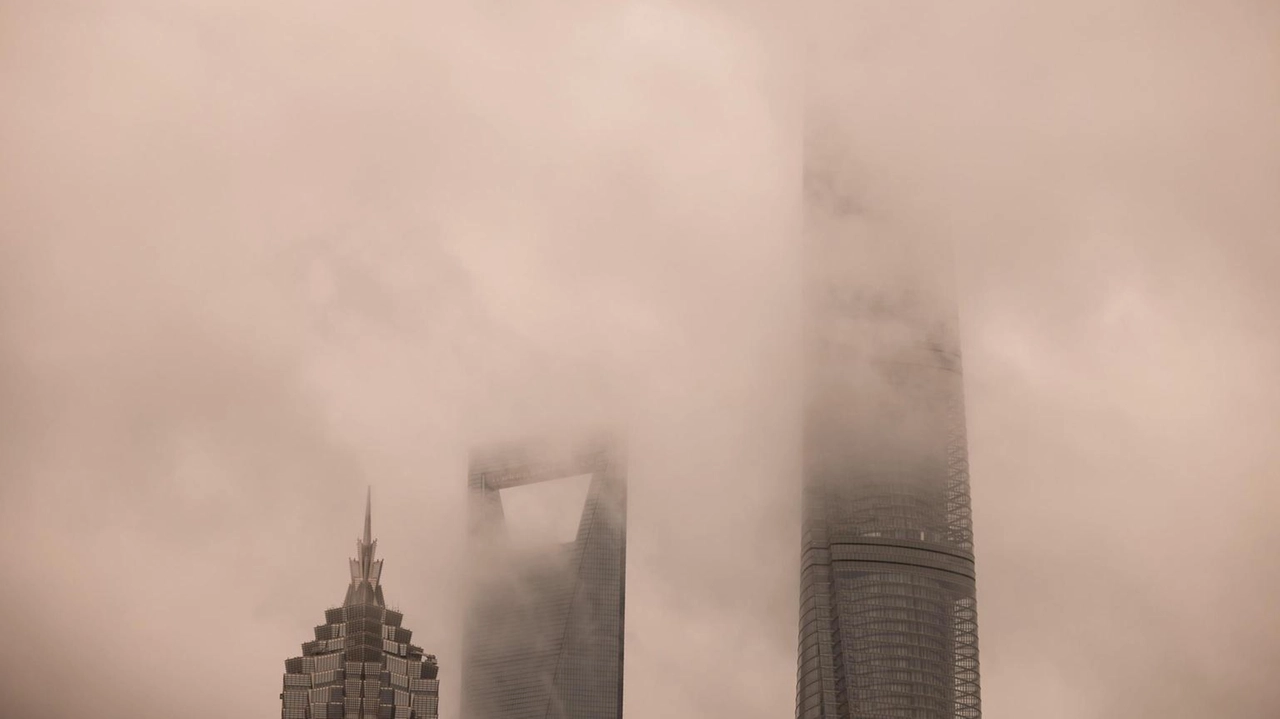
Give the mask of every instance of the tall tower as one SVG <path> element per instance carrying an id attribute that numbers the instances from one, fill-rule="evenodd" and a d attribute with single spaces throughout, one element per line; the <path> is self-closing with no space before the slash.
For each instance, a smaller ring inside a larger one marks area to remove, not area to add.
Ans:
<path id="1" fill-rule="evenodd" d="M 357 542 L 357 557 L 350 560 L 351 580 L 342 606 L 325 611 L 326 623 L 315 628 L 315 639 L 302 645 L 303 655 L 285 661 L 282 719 L 437 719 L 439 698 L 438 666 L 434 655 L 424 655 L 422 649 L 410 643 L 412 633 L 401 625 L 403 614 L 386 608 L 380 583 L 382 560 L 375 560 L 376 541 L 371 537 L 371 496 L 367 497 L 363 536 Z"/>
<path id="2" fill-rule="evenodd" d="M 850 175 L 852 166 L 832 140 L 840 134 L 816 130 L 811 119 L 805 147 L 806 359 L 803 467 L 802 569 L 796 718 L 801 719 L 978 719 L 980 715 L 974 560 L 960 354 L 949 247 L 942 243 L 886 235 L 866 227 Z"/>
<path id="3" fill-rule="evenodd" d="M 463 716 L 467 719 L 618 719 L 622 717 L 626 554 L 626 459 L 620 446 L 599 440 L 558 455 L 539 445 L 504 445 L 473 453 L 469 475 L 472 565 L 475 575 L 465 630 L 463 668 Z M 576 480 L 586 480 L 585 498 L 570 541 L 528 545 L 511 533 L 504 500 L 515 503 L 508 493 L 544 483 Z"/>

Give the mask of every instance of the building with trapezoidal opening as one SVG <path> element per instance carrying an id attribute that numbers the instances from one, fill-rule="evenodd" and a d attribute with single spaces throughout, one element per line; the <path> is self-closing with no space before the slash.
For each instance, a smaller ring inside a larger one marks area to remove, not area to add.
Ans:
<path id="1" fill-rule="evenodd" d="M 371 537 L 371 496 L 366 505 L 363 537 L 357 541 L 357 557 L 350 560 L 351 580 L 342 606 L 325 611 L 325 624 L 315 627 L 315 639 L 302 645 L 303 655 L 286 660 L 282 695 L 282 719 L 437 719 L 439 703 L 439 684 L 437 659 L 411 643 L 411 631 L 402 626 L 402 613 L 386 608 L 380 581 L 383 560 L 375 560 L 376 541 Z"/>
<path id="2" fill-rule="evenodd" d="M 959 340 L 949 247 L 941 243 L 888 235 L 881 227 L 872 227 L 860 209 L 849 163 L 828 135 L 811 132 L 806 139 L 805 198 L 806 302 L 807 306 L 803 470 L 802 568 L 796 717 L 800 719 L 979 719 L 980 708 L 975 571 Z"/>
<path id="3" fill-rule="evenodd" d="M 472 585 L 464 637 L 462 716 L 468 719 L 618 719 L 622 716 L 626 549 L 626 460 L 621 445 L 602 439 L 558 453 L 538 444 L 509 444 L 473 452 L 469 473 Z M 538 492 L 561 495 L 551 508 L 536 501 Z"/>

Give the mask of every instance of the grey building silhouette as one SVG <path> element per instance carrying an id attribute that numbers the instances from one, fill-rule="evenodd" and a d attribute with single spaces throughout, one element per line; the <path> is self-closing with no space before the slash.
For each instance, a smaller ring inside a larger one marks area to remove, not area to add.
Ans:
<path id="1" fill-rule="evenodd" d="M 602 439 L 556 455 L 535 444 L 512 444 L 476 451 L 472 456 L 468 482 L 470 499 L 471 553 L 474 576 L 465 627 L 462 685 L 462 716 L 468 719 L 618 719 L 622 716 L 626 549 L 626 460 L 621 446 Z M 583 508 L 573 541 L 542 546 L 522 546 L 508 534 L 502 495 L 504 490 L 590 474 Z"/>
<path id="2" fill-rule="evenodd" d="M 980 715 L 975 575 L 960 354 L 949 252 L 938 244 L 897 237 L 892 242 L 864 224 L 850 175 L 853 166 L 812 131 L 806 140 L 805 215 L 807 326 L 803 465 L 802 570 L 796 716 L 800 719 L 977 719 Z"/>
<path id="3" fill-rule="evenodd" d="M 371 497 L 367 498 L 363 537 L 357 541 L 357 557 L 350 560 L 351 580 L 342 606 L 325 611 L 325 624 L 315 627 L 315 639 L 302 645 L 302 656 L 286 659 L 282 695 L 282 719 L 437 719 L 439 698 L 437 659 L 411 643 L 411 631 L 402 626 L 403 614 L 386 608 L 380 581 L 383 560 L 374 559 L 376 544 L 371 535 Z"/>

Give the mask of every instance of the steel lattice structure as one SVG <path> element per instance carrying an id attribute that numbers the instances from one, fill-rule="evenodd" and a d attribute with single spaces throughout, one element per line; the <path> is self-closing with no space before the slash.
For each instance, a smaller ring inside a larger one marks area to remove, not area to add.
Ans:
<path id="1" fill-rule="evenodd" d="M 981 716 L 972 521 L 959 344 L 954 302 L 934 245 L 906 240 L 877 242 L 860 217 L 847 177 L 848 166 L 831 147 L 819 147 L 810 139 L 806 160 L 807 343 L 801 603 L 796 715 L 798 719 L 977 719 Z"/>

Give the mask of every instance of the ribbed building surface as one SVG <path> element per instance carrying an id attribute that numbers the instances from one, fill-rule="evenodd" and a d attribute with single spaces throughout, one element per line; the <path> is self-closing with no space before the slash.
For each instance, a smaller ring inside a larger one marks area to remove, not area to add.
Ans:
<path id="1" fill-rule="evenodd" d="M 374 559 L 376 543 L 371 536 L 371 512 L 367 504 L 363 539 L 357 541 L 357 558 L 351 560 L 351 581 L 343 606 L 325 611 L 325 624 L 315 627 L 315 639 L 302 645 L 303 656 L 287 659 L 282 695 L 282 719 L 437 719 L 439 700 L 438 666 L 435 658 L 411 643 L 411 631 L 402 626 L 402 614 L 386 608 L 380 583 L 382 561 Z"/>
<path id="2" fill-rule="evenodd" d="M 626 545 L 626 467 L 622 449 L 604 440 L 555 458 L 533 446 L 510 445 L 474 453 L 469 474 L 473 567 L 476 573 L 464 640 L 462 716 L 466 719 L 619 719 L 622 715 Z M 588 474 L 592 475 L 574 541 L 549 547 L 522 547 L 506 533 L 501 490 Z"/>
<path id="3" fill-rule="evenodd" d="M 974 559 L 960 353 L 946 245 L 900 237 L 890 240 L 864 225 L 848 174 L 850 165 L 811 136 L 806 159 L 807 345 L 801 607 L 796 716 L 800 719 L 978 719 L 980 713 Z"/>

